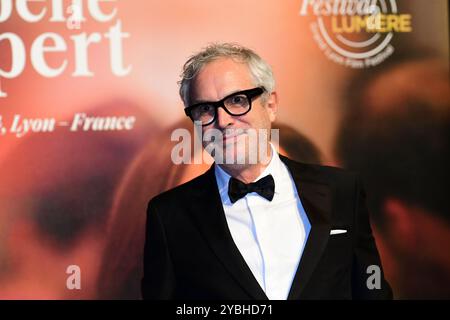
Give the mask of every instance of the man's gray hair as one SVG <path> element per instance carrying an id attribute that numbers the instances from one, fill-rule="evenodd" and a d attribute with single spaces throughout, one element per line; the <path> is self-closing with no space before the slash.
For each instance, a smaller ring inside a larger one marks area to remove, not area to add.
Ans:
<path id="1" fill-rule="evenodd" d="M 181 75 L 180 74 L 181 80 L 177 83 L 180 85 L 179 92 L 185 106 L 186 107 L 190 105 L 190 90 L 193 82 L 196 76 L 205 65 L 219 58 L 230 58 L 242 63 L 246 63 L 249 69 L 256 87 L 264 87 L 267 93 L 273 92 L 275 87 L 275 82 L 271 66 L 252 50 L 235 43 L 215 43 L 209 45 L 189 58 L 184 65 Z M 268 98 L 266 94 L 264 98 Z"/>

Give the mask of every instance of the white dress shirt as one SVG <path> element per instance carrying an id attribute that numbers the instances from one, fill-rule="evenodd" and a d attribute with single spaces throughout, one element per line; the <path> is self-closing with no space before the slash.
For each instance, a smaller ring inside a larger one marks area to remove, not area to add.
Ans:
<path id="1" fill-rule="evenodd" d="M 300 199 L 293 179 L 286 166 L 281 160 L 273 145 L 272 147 L 272 157 L 269 164 L 255 181 L 270 174 L 272 175 L 275 183 L 275 191 L 274 198 L 270 201 L 253 192 L 248 194 L 234 203 L 230 201 L 228 194 L 228 184 L 230 177 L 226 172 L 215 164 L 215 174 L 229 230 L 236 245 L 259 284 L 270 300 L 285 300 L 288 296 L 309 232 L 311 227 Z"/>

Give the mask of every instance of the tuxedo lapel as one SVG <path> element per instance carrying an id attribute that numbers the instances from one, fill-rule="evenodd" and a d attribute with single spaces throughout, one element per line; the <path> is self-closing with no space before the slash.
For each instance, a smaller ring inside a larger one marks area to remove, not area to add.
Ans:
<path id="1" fill-rule="evenodd" d="M 193 199 L 189 200 L 190 206 L 189 211 L 205 240 L 218 258 L 233 277 L 240 285 L 253 299 L 264 300 L 268 299 L 249 268 L 234 242 L 228 227 L 215 177 L 213 165 L 206 173 L 202 175 L 193 189 Z"/>
<path id="2" fill-rule="evenodd" d="M 300 198 L 311 226 L 310 232 L 292 285 L 288 297 L 289 300 L 296 299 L 301 299 L 303 290 L 308 282 L 326 246 L 328 240 L 331 227 L 330 223 L 332 194 L 331 188 L 326 181 L 322 181 L 312 167 L 299 163 L 293 161 L 280 155 L 281 160 L 286 164 L 294 180 Z"/>
<path id="3" fill-rule="evenodd" d="M 188 209 L 205 240 L 217 257 L 233 277 L 248 294 L 252 299 L 264 300 L 268 299 L 249 268 L 234 242 L 228 228 L 225 215 L 218 190 L 214 172 L 214 165 L 198 179 L 192 190 L 192 198 Z M 309 166 L 291 160 L 280 155 L 281 160 L 286 164 L 293 178 L 304 209 L 311 225 L 311 229 L 288 296 L 289 300 L 302 298 L 302 293 L 312 274 L 327 244 L 331 227 L 330 223 L 332 192 L 327 181 L 322 181 L 316 172 Z"/>

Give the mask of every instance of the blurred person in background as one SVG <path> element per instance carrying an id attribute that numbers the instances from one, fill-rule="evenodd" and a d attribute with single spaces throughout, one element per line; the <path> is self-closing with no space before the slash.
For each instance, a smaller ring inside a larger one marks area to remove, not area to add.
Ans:
<path id="1" fill-rule="evenodd" d="M 22 138 L 0 164 L 1 171 L 0 188 L 0 299 L 92 299 L 97 297 L 97 279 L 104 242 L 105 222 L 109 214 L 116 188 L 129 163 L 146 140 L 155 135 L 158 130 L 147 113 L 134 104 L 123 100 L 115 100 L 110 102 L 84 109 L 86 113 L 99 116 L 133 115 L 137 118 L 136 125 L 132 131 L 82 132 L 71 132 L 65 128 L 58 128 L 53 132 L 30 134 Z M 80 289 L 69 290 L 65 283 L 70 275 L 66 272 L 70 265 L 80 266 Z"/>
<path id="2" fill-rule="evenodd" d="M 427 58 L 423 58 L 390 64 L 357 77 L 351 84 L 348 94 L 348 104 L 337 141 L 337 153 L 343 166 L 360 172 L 368 192 L 368 205 L 373 217 L 374 230 L 384 264 L 386 276 L 393 288 L 396 299 L 413 299 L 450 298 L 450 214 L 448 198 L 449 186 L 449 132 L 450 99 L 448 62 Z"/>

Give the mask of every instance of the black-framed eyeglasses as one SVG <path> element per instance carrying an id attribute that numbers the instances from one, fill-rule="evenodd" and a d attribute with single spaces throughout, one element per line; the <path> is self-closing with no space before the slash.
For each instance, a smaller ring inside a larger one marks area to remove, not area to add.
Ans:
<path id="1" fill-rule="evenodd" d="M 233 93 L 223 98 L 222 100 L 214 102 L 203 102 L 192 105 L 184 109 L 187 116 L 191 118 L 192 121 L 197 121 L 201 122 L 202 126 L 206 126 L 212 123 L 216 120 L 218 107 L 222 107 L 229 115 L 236 116 L 242 116 L 249 112 L 251 109 L 252 100 L 258 97 L 266 91 L 264 87 L 258 87 L 256 88 L 250 89 Z"/>

